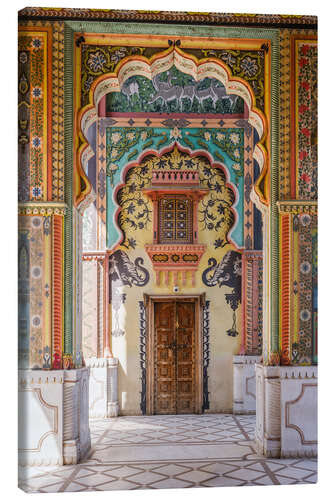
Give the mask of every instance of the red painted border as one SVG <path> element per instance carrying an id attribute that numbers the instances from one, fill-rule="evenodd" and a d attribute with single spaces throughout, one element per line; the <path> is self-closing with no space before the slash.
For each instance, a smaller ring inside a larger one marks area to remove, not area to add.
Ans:
<path id="1" fill-rule="evenodd" d="M 281 316 L 281 346 L 282 350 L 281 355 L 281 365 L 290 365 L 290 296 L 291 292 L 290 285 L 290 215 L 282 215 L 281 218 L 281 276 L 281 281 L 280 285 L 281 293 L 281 308 L 280 312 Z"/>
<path id="2" fill-rule="evenodd" d="M 53 317 L 52 362 L 52 369 L 61 369 L 62 349 L 63 327 L 63 266 L 63 216 L 54 215 L 53 220 Z"/>

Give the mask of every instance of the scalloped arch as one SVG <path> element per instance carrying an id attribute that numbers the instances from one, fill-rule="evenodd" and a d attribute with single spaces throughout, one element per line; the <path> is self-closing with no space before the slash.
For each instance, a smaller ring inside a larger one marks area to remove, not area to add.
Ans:
<path id="1" fill-rule="evenodd" d="M 221 170 L 225 177 L 225 184 L 232 192 L 234 196 L 234 200 L 230 208 L 234 217 L 234 221 L 226 236 L 232 245 L 233 244 L 236 249 L 240 249 L 234 240 L 231 235 L 233 231 L 237 226 L 239 219 L 238 211 L 234 208 L 237 206 L 239 199 L 239 192 L 237 188 L 230 178 L 230 173 L 227 167 L 223 163 L 215 161 L 211 154 L 207 151 L 199 149 L 193 151 L 188 148 L 181 146 L 176 140 L 174 143 L 165 147 L 159 151 L 152 149 L 143 151 L 136 160 L 129 163 L 126 166 L 123 170 L 121 176 L 121 180 L 117 185 L 113 193 L 113 200 L 117 206 L 113 219 L 114 226 L 118 234 L 118 240 L 112 246 L 110 250 L 115 250 L 123 241 L 123 234 L 118 223 L 118 219 L 121 209 L 117 201 L 117 196 L 120 189 L 124 187 L 126 183 L 126 176 L 130 169 L 131 169 L 142 164 L 147 156 L 153 155 L 159 158 L 170 152 L 175 148 L 192 158 L 197 157 L 203 157 L 207 159 L 212 167 Z"/>
<path id="2" fill-rule="evenodd" d="M 153 56 L 149 59 L 142 56 L 129 56 L 123 59 L 117 66 L 114 73 L 103 74 L 95 80 L 91 87 L 89 95 L 89 104 L 80 110 L 77 123 L 78 133 L 82 143 L 77 151 L 76 160 L 76 167 L 77 189 L 75 199 L 75 205 L 80 205 L 91 191 L 91 186 L 85 172 L 88 161 L 94 154 L 86 137 L 89 128 L 98 118 L 98 104 L 105 95 L 112 92 L 120 92 L 123 84 L 130 77 L 140 75 L 150 79 L 159 74 L 170 69 L 174 65 L 180 71 L 193 77 L 196 82 L 208 78 L 216 78 L 225 86 L 227 94 L 237 95 L 243 99 L 249 110 L 248 120 L 258 133 L 259 141 L 255 146 L 253 155 L 260 167 L 260 175 L 255 187 L 255 198 L 261 204 L 267 205 L 267 199 L 260 186 L 268 170 L 268 156 L 264 143 L 267 133 L 267 122 L 264 114 L 254 106 L 255 98 L 252 89 L 242 78 L 232 77 L 229 70 L 222 61 L 215 58 L 206 58 L 199 61 L 193 56 L 185 53 L 177 47 L 171 47 Z M 82 184 L 81 179 L 83 180 L 84 190 L 79 189 Z"/>

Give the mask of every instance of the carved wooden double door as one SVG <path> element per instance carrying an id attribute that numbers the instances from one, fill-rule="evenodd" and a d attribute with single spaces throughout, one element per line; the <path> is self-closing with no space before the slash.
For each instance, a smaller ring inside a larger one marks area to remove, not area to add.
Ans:
<path id="1" fill-rule="evenodd" d="M 164 302 L 154 302 L 154 408 L 154 414 L 178 414 L 195 413 L 196 384 L 195 319 L 195 305 L 194 301 L 171 300 Z"/>

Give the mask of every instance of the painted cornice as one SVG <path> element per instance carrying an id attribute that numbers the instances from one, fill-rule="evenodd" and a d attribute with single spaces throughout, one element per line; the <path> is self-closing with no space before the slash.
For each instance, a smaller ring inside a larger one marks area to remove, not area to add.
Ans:
<path id="1" fill-rule="evenodd" d="M 22 202 L 18 204 L 18 215 L 40 215 L 45 216 L 56 215 L 60 215 L 64 216 L 68 207 L 67 203 L 59 202 Z"/>
<path id="2" fill-rule="evenodd" d="M 305 213 L 318 214 L 318 202 L 313 200 L 284 200 L 282 201 L 277 201 L 276 203 L 280 214 L 296 214 Z"/>
<path id="3" fill-rule="evenodd" d="M 164 11 L 123 10 L 101 9 L 56 8 L 27 7 L 19 11 L 18 15 L 18 19 L 71 20 L 94 21 L 132 22 L 141 23 L 155 22 L 172 24 L 181 23 L 203 25 L 220 25 L 254 27 L 301 28 L 317 29 L 317 17 L 309 15 L 244 14 L 193 12 Z"/>

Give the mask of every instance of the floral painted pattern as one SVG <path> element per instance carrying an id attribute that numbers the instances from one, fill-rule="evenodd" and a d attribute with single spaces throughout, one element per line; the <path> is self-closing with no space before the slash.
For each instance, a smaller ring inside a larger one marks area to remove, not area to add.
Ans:
<path id="1" fill-rule="evenodd" d="M 296 82 L 297 88 L 296 133 L 298 146 L 297 151 L 296 165 L 298 165 L 298 197 L 301 199 L 317 199 L 317 45 L 315 41 L 308 41 L 296 42 L 298 48 L 297 55 L 297 66 Z"/>
<path id="2" fill-rule="evenodd" d="M 159 48 L 155 50 L 150 48 L 131 47 L 105 46 L 83 44 L 82 47 L 81 83 L 81 106 L 87 105 L 88 101 L 90 88 L 95 78 L 109 72 L 113 72 L 120 61 L 125 57 L 132 55 L 141 55 L 148 56 L 161 50 Z"/>
<path id="3" fill-rule="evenodd" d="M 19 358 L 24 364 L 24 368 L 43 368 L 43 323 L 44 297 L 43 299 L 45 277 L 43 271 L 44 244 L 43 229 L 43 217 L 20 216 L 18 225 L 19 235 L 19 260 L 18 264 L 19 292 Z"/>
<path id="4" fill-rule="evenodd" d="M 236 178 L 236 184 L 238 184 L 239 180 L 244 174 L 243 164 L 244 160 L 244 136 L 243 129 L 225 129 L 220 131 L 199 129 L 197 132 L 185 132 L 184 139 L 185 144 L 193 150 L 196 149 L 195 146 L 191 140 L 191 138 L 196 138 L 199 146 L 206 150 L 209 150 L 209 143 L 213 144 L 226 153 L 235 162 L 232 167 Z M 220 161 L 224 162 L 223 154 L 215 153 L 215 155 Z"/>
<path id="5" fill-rule="evenodd" d="M 187 50 L 199 59 L 206 57 L 215 57 L 223 61 L 231 72 L 232 76 L 236 76 L 245 80 L 251 87 L 254 93 L 256 100 L 256 107 L 263 111 L 264 111 L 264 92 L 265 70 L 265 50 L 261 49 L 256 51 L 252 50 L 250 51 L 222 49 L 224 50 L 207 49 L 197 50 L 199 49 Z"/>
<path id="6" fill-rule="evenodd" d="M 314 326 L 314 320 L 313 315 L 316 314 L 316 308 L 313 299 L 313 291 L 314 283 L 317 278 L 317 269 L 313 265 L 313 254 L 315 250 L 313 247 L 313 235 L 317 227 L 317 216 L 306 214 L 294 215 L 294 222 L 293 226 L 295 235 L 298 239 L 299 245 L 299 262 L 298 281 L 294 281 L 294 292 L 298 298 L 298 304 L 299 328 L 297 341 L 292 344 L 292 363 L 295 364 L 307 365 L 312 364 L 314 347 L 314 337 L 313 332 Z"/>
<path id="7" fill-rule="evenodd" d="M 46 159 L 42 139 L 44 132 L 43 128 L 44 106 L 44 96 L 46 89 L 44 67 L 46 55 L 46 51 L 44 33 L 37 37 L 33 34 L 21 33 L 19 37 L 19 102 L 20 106 L 19 111 L 19 156 L 20 154 L 20 148 L 25 147 L 25 153 L 23 150 L 23 164 L 29 159 L 29 174 L 24 174 L 23 185 L 19 189 L 19 198 L 21 202 L 30 199 L 35 201 L 42 200 L 44 195 L 43 190 L 43 166 Z M 30 148 L 27 147 L 28 135 L 28 123 L 30 131 Z M 29 190 L 29 194 L 25 191 Z"/>

